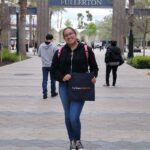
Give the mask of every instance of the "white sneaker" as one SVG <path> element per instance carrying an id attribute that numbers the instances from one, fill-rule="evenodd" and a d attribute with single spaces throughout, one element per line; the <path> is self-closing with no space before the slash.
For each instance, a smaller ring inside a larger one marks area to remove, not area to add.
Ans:
<path id="1" fill-rule="evenodd" d="M 73 139 L 71 142 L 70 140 L 70 150 L 76 150 L 76 143 Z"/>
<path id="2" fill-rule="evenodd" d="M 76 146 L 77 150 L 83 150 L 83 146 L 80 140 L 77 140 L 76 142 Z"/>

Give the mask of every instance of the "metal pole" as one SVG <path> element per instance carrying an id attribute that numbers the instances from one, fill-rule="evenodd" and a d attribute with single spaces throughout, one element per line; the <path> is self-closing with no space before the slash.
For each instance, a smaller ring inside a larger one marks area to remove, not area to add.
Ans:
<path id="1" fill-rule="evenodd" d="M 129 29 L 130 27 L 129 32 L 129 38 L 128 51 L 129 49 L 128 54 L 128 58 L 130 58 L 134 57 L 134 41 L 133 28 L 133 24 L 134 10 L 133 6 L 134 4 L 134 0 L 129 0 Z"/>
<path id="2" fill-rule="evenodd" d="M 19 54 L 19 13 L 20 12 L 16 11 L 16 52 L 18 56 Z"/>
<path id="3" fill-rule="evenodd" d="M 134 40 L 132 28 L 130 28 L 129 37 L 129 42 L 128 47 L 129 51 L 128 54 L 128 58 L 133 58 L 134 54 L 133 53 L 134 48 L 133 41 Z"/>
<path id="4" fill-rule="evenodd" d="M 33 46 L 35 49 L 35 27 L 34 20 L 34 16 L 33 19 L 33 29 L 32 27 L 33 31 Z"/>

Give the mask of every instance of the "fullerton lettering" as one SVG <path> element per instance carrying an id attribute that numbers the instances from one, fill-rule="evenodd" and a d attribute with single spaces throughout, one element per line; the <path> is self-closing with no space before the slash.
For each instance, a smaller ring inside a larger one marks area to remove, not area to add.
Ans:
<path id="1" fill-rule="evenodd" d="M 67 5 L 65 6 L 71 5 L 84 6 L 88 6 L 92 5 L 95 6 L 102 5 L 102 1 L 104 0 L 61 0 L 61 5 Z"/>

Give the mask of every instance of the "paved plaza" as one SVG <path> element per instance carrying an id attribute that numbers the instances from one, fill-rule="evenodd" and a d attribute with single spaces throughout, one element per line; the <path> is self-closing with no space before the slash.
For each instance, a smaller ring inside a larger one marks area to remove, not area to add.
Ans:
<path id="1" fill-rule="evenodd" d="M 99 75 L 97 79 L 96 90 L 96 102 L 86 102 L 86 103 L 81 116 L 82 126 L 82 135 L 83 145 L 85 145 L 85 150 L 150 150 L 150 77 L 148 74 L 149 70 L 138 70 L 126 64 L 118 68 L 118 78 L 116 87 L 104 87 L 105 81 L 104 51 L 95 50 L 95 54 L 99 65 Z M 53 98 L 49 96 L 47 100 L 42 100 L 41 79 L 42 81 L 41 60 L 36 56 L 32 56 L 32 58 L 24 61 L 1 67 L 0 68 L 0 150 L 68 150 L 69 144 L 65 126 L 64 123 L 64 118 L 62 106 L 59 97 Z"/>

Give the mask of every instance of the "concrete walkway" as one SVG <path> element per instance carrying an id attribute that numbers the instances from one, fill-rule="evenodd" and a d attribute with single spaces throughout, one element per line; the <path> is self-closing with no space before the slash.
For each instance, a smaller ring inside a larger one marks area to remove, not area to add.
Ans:
<path id="1" fill-rule="evenodd" d="M 100 52 L 99 50 L 95 50 L 95 52 L 99 66 L 99 75 L 97 79 L 96 90 L 96 102 L 86 102 L 81 118 L 82 122 L 82 138 L 85 150 L 150 150 L 150 78 L 147 74 L 149 70 L 137 70 L 125 64 L 119 68 L 118 73 L 117 87 L 104 87 L 105 79 L 105 75 L 104 52 Z M 46 101 L 42 99 L 41 82 L 42 78 L 41 71 L 41 61 L 37 56 L 33 56 L 33 58 L 28 60 L 2 67 L 0 67 L 0 150 L 68 150 L 69 144 L 64 123 L 63 109 L 59 97 L 53 98 L 49 97 Z"/>

